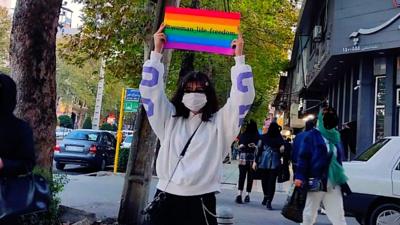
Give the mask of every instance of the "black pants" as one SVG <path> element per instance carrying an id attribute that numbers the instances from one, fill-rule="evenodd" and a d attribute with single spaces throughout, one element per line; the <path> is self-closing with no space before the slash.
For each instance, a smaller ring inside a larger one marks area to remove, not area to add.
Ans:
<path id="1" fill-rule="evenodd" d="M 203 211 L 202 200 L 207 209 L 214 214 L 216 214 L 216 199 L 214 193 L 203 194 L 205 195 L 193 196 L 180 196 L 169 194 L 168 193 L 166 199 L 161 209 L 160 214 L 152 221 L 152 225 L 207 225 L 204 213 L 206 214 L 208 223 L 210 225 L 217 225 L 217 221 L 215 217 L 212 216 L 208 213 Z M 160 192 L 158 189 L 156 195 Z"/>
<path id="2" fill-rule="evenodd" d="M 271 169 L 273 170 L 267 169 L 263 170 L 262 171 L 262 178 L 261 178 L 263 193 L 267 200 L 272 201 L 274 197 L 275 191 L 276 183 L 278 172 L 278 170 L 276 169 Z"/>
<path id="3" fill-rule="evenodd" d="M 253 183 L 253 176 L 254 172 L 252 168 L 251 167 L 250 163 L 247 165 L 239 165 L 239 176 L 238 189 L 241 191 L 243 191 L 244 187 L 244 183 L 247 175 L 247 185 L 246 190 L 247 192 L 251 192 Z"/>

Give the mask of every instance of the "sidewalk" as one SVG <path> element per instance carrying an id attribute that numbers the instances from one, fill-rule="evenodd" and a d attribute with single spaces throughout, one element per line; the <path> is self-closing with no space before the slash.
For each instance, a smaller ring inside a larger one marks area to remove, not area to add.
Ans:
<path id="1" fill-rule="evenodd" d="M 80 209 L 89 212 L 95 213 L 98 219 L 103 219 L 108 217 L 117 218 L 120 202 L 120 198 L 124 182 L 124 174 L 119 174 L 115 175 L 109 172 L 102 172 L 103 176 L 91 176 L 83 175 L 67 176 L 70 180 L 61 194 L 62 204 L 74 208 Z M 274 210 L 269 212 L 261 203 L 263 196 L 260 182 L 256 180 L 251 197 L 251 202 L 246 204 L 236 204 L 234 201 L 237 191 L 236 183 L 238 178 L 238 170 L 237 165 L 234 161 L 232 164 L 225 164 L 222 188 L 222 193 L 217 194 L 217 207 L 228 207 L 232 209 L 235 219 L 235 225 L 261 225 L 265 224 L 278 225 L 294 225 L 296 224 L 282 217 L 280 213 L 286 198 L 286 192 L 283 191 L 289 187 L 289 183 L 278 188 L 272 205 Z M 316 225 L 326 225 L 330 224 L 325 216 L 319 216 Z M 154 178 L 151 185 L 150 195 L 149 200 L 154 195 L 157 178 Z M 358 223 L 352 218 L 347 218 L 348 225 L 357 225 Z"/>

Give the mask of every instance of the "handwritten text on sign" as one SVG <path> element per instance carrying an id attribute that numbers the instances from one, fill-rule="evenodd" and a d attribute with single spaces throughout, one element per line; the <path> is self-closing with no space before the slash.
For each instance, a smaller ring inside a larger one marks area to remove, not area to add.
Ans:
<path id="1" fill-rule="evenodd" d="M 195 51 L 206 52 L 225 55 L 233 55 L 234 51 L 231 47 L 232 40 L 236 39 L 238 35 L 238 27 L 240 24 L 240 13 L 229 13 L 220 11 L 216 11 L 193 9 L 184 8 L 166 7 L 164 23 L 166 27 L 164 31 L 167 37 L 165 48 L 174 49 L 190 50 Z"/>

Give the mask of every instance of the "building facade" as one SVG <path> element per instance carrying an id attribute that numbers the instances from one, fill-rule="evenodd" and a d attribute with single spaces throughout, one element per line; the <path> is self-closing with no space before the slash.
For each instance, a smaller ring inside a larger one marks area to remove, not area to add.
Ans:
<path id="1" fill-rule="evenodd" d="M 294 125 L 293 121 L 298 121 L 304 117 L 317 114 L 322 103 L 326 102 L 337 110 L 340 125 L 351 123 L 354 134 L 357 152 L 361 152 L 373 143 L 385 136 L 399 136 L 400 118 L 400 0 L 325 0 L 315 1 L 307 0 L 303 2 L 297 27 L 295 42 L 292 50 L 291 67 L 288 72 L 288 76 L 280 86 L 284 87 L 275 100 L 275 105 L 286 105 L 285 111 L 287 112 L 289 124 Z M 293 128 L 299 128 L 298 122 Z"/>

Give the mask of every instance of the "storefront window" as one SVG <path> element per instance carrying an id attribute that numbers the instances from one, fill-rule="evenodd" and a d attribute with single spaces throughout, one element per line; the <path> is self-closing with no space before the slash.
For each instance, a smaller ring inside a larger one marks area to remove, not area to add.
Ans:
<path id="1" fill-rule="evenodd" d="M 375 76 L 380 75 L 386 75 L 386 58 L 382 57 L 378 58 L 375 58 L 374 61 L 374 74 Z"/>
<path id="2" fill-rule="evenodd" d="M 385 76 L 378 76 L 380 77 L 376 77 L 375 88 L 375 128 L 374 141 L 381 140 L 384 136 L 384 126 L 385 106 Z"/>
<path id="3" fill-rule="evenodd" d="M 396 77 L 396 82 L 397 86 L 400 86 L 400 57 L 397 57 L 397 58 L 396 62 L 397 60 L 396 66 L 397 70 Z"/>

